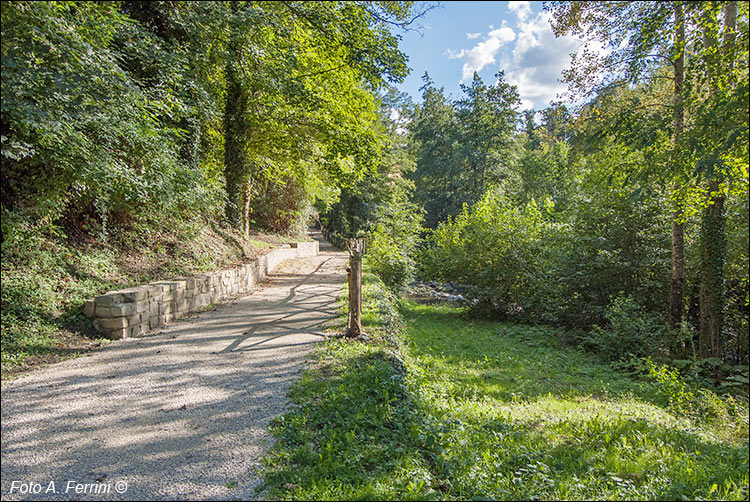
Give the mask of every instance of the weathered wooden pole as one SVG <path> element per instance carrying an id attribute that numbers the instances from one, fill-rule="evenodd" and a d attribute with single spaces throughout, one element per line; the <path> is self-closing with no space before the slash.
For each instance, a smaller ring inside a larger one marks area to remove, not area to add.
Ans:
<path id="1" fill-rule="evenodd" d="M 348 283 L 349 291 L 349 316 L 346 335 L 348 337 L 356 337 L 362 334 L 361 317 L 362 291 L 362 257 L 365 253 L 366 249 L 366 241 L 364 237 L 357 239 L 349 239 L 347 242 L 347 249 L 349 252 Z"/>

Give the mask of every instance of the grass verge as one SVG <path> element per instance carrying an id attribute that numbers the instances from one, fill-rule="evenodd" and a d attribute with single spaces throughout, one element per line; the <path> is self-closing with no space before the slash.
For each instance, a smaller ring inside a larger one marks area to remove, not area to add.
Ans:
<path id="1" fill-rule="evenodd" d="M 395 300 L 374 276 L 367 275 L 365 285 L 365 325 L 370 337 L 364 341 L 330 340 L 318 349 L 318 360 L 293 389 L 291 396 L 297 408 L 274 423 L 272 430 L 280 440 L 267 459 L 266 478 L 267 495 L 275 499 L 340 500 L 395 499 L 407 500 L 530 499 L 682 499 L 748 500 L 748 411 L 745 403 L 686 386 L 667 369 L 652 365 L 644 378 L 635 378 L 558 341 L 558 330 L 464 319 L 459 308 Z"/>
<path id="2" fill-rule="evenodd" d="M 365 274 L 363 286 L 363 323 L 367 332 L 366 340 L 333 339 L 326 341 L 317 351 L 317 361 L 291 390 L 291 397 L 297 408 L 275 421 L 272 426 L 272 433 L 281 440 L 266 459 L 266 492 L 269 497 L 302 500 L 339 499 L 343 500 L 408 498 L 410 491 L 416 495 L 414 472 L 422 472 L 425 477 L 429 475 L 429 467 L 415 438 L 420 432 L 419 412 L 410 396 L 407 363 L 398 335 L 399 321 L 396 298 L 371 274 Z M 341 331 L 345 322 L 343 311 L 333 330 Z"/>

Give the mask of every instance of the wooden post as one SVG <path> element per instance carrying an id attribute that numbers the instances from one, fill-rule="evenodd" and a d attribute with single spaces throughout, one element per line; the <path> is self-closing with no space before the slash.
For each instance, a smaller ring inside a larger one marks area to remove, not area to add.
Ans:
<path id="1" fill-rule="evenodd" d="M 356 337 L 362 334 L 361 317 L 362 289 L 362 257 L 366 250 L 366 242 L 364 237 L 357 239 L 349 239 L 347 242 L 347 248 L 350 257 L 348 271 L 349 301 L 349 317 L 346 335 L 348 337 Z"/>

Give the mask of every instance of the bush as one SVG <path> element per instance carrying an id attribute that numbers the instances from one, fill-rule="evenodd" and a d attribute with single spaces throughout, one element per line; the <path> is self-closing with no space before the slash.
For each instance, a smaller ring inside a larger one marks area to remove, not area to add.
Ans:
<path id="1" fill-rule="evenodd" d="M 367 262 L 371 271 L 379 276 L 384 283 L 393 291 L 398 292 L 413 279 L 415 274 L 417 249 L 420 241 L 419 234 L 421 230 L 422 213 L 406 199 L 406 194 L 402 194 L 380 208 L 377 213 L 377 223 L 374 228 L 369 234 L 369 246 Z"/>
<path id="2" fill-rule="evenodd" d="M 386 233 L 382 225 L 378 226 L 371 234 L 369 249 L 370 257 L 368 261 L 370 270 L 381 278 L 384 283 L 392 290 L 399 291 L 411 280 L 414 274 L 415 264 L 413 258 Z"/>
<path id="3" fill-rule="evenodd" d="M 552 207 L 540 209 L 534 200 L 522 208 L 514 207 L 504 195 L 496 191 L 490 191 L 472 208 L 465 207 L 457 218 L 441 224 L 432 234 L 422 258 L 425 276 L 444 281 L 455 281 L 473 286 L 466 293 L 474 303 L 476 309 L 495 314 L 500 318 L 515 317 L 536 322 L 551 322 L 555 320 L 560 295 L 552 272 L 560 269 L 559 243 L 567 231 L 565 226 L 551 222 L 547 217 Z"/>
<path id="4" fill-rule="evenodd" d="M 442 223 L 431 235 L 423 259 L 425 279 L 459 282 L 470 286 L 467 296 L 473 301 L 473 312 L 502 319 L 512 318 L 525 322 L 561 324 L 571 329 L 587 329 L 607 322 L 605 312 L 612 298 L 623 290 L 648 312 L 661 312 L 667 300 L 670 268 L 668 214 L 659 198 L 632 199 L 628 188 L 610 188 L 606 194 L 582 193 L 580 199 L 566 202 L 568 208 L 565 213 L 558 212 L 550 198 L 539 204 L 533 198 L 522 207 L 499 188 L 492 188 L 473 207 L 467 207 L 454 219 Z"/>
<path id="5" fill-rule="evenodd" d="M 609 325 L 604 328 L 596 326 L 582 338 L 585 346 L 601 354 L 609 360 L 623 360 L 633 356 L 668 356 L 668 338 L 665 326 L 657 316 L 647 312 L 629 296 L 618 296 L 605 311 L 605 317 Z"/>

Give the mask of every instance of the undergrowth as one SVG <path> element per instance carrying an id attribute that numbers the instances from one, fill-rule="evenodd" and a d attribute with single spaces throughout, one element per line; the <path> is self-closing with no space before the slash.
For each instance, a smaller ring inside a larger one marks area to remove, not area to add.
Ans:
<path id="1" fill-rule="evenodd" d="M 258 234 L 246 239 L 217 225 L 199 221 L 171 221 L 169 226 L 148 224 L 110 232 L 105 238 L 78 233 L 50 224 L 33 227 L 9 212 L 3 212 L 1 321 L 2 337 L 2 376 L 8 377 L 30 368 L 77 354 L 105 342 L 99 339 L 90 322 L 81 312 L 84 301 L 105 292 L 154 280 L 194 274 L 228 266 L 248 260 L 275 244 L 285 240 L 276 236 Z"/>
<path id="2" fill-rule="evenodd" d="M 292 389 L 291 397 L 297 408 L 273 422 L 271 429 L 280 442 L 266 460 L 266 489 L 269 497 L 300 500 L 410 499 L 410 494 L 418 495 L 419 477 L 426 479 L 431 470 L 424 448 L 424 424 L 418 408 L 413 400 L 410 363 L 398 334 L 400 322 L 396 298 L 373 274 L 365 274 L 363 284 L 363 323 L 367 335 L 360 340 L 337 338 L 327 340 L 317 352 L 318 360 Z M 343 331 L 344 316 L 343 311 L 332 331 Z"/>
<path id="3" fill-rule="evenodd" d="M 558 340 L 565 337 L 554 329 L 466 319 L 459 308 L 396 300 L 375 277 L 367 274 L 364 290 L 364 327 L 369 336 L 361 340 L 331 339 L 318 349 L 318 362 L 304 374 L 290 395 L 298 407 L 273 423 L 272 432 L 280 439 L 266 463 L 266 495 L 276 499 L 323 500 L 398 499 L 402 500 L 537 499 L 681 499 L 748 500 L 748 402 L 687 385 L 674 370 L 647 362 L 638 378 Z"/>

